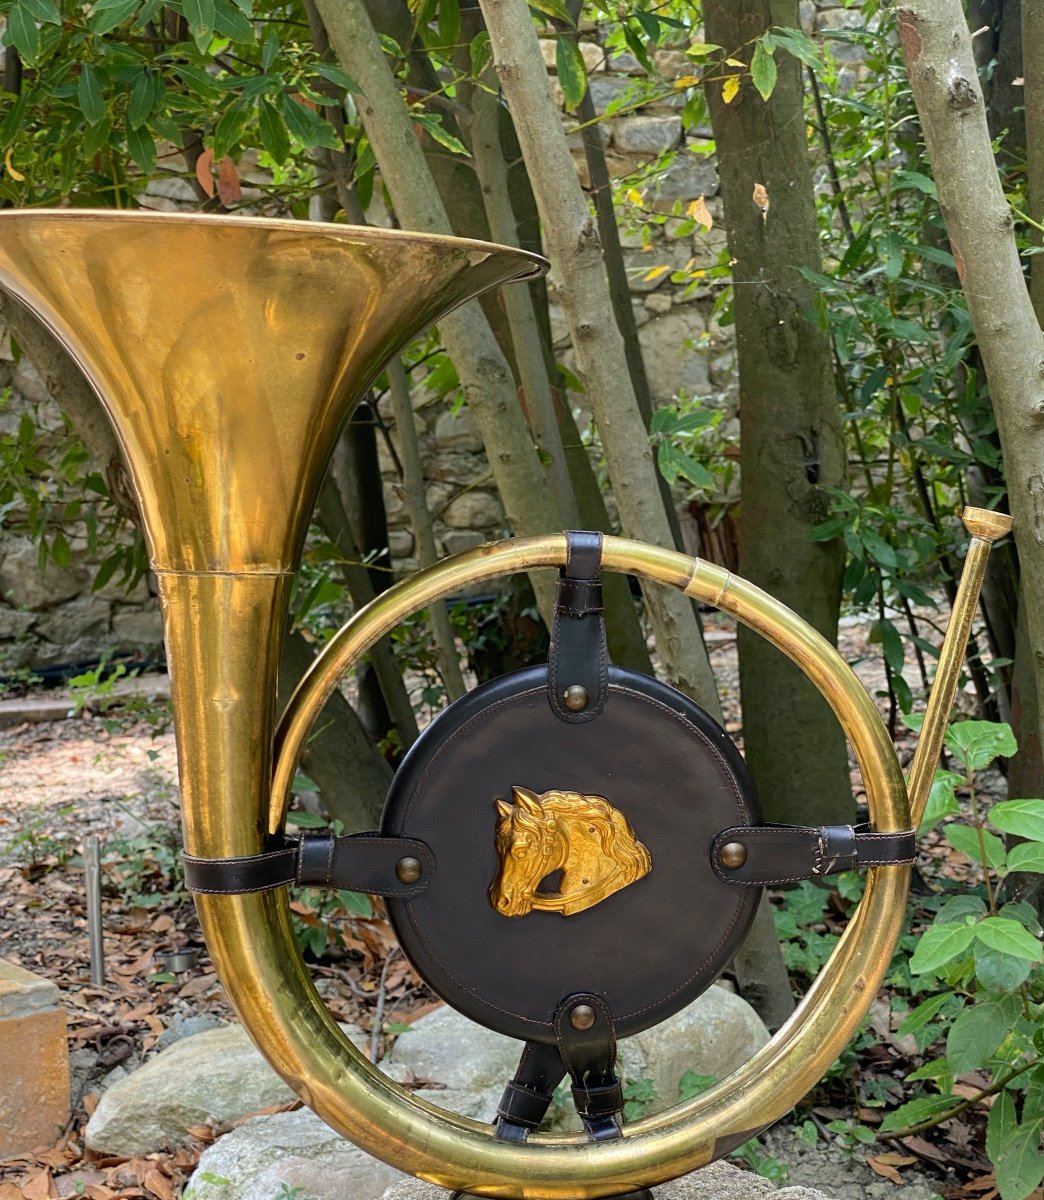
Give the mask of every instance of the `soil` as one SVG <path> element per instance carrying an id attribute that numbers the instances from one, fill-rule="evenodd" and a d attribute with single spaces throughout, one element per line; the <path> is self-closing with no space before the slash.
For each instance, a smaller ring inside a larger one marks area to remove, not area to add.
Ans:
<path id="1" fill-rule="evenodd" d="M 232 1016 L 208 957 L 190 899 L 172 884 L 179 844 L 175 740 L 162 710 L 132 709 L 0 730 L 0 956 L 54 980 L 63 989 L 74 1073 L 74 1112 L 59 1144 L 0 1164 L 0 1200 L 83 1194 L 98 1200 L 135 1196 L 174 1200 L 190 1175 L 201 1147 L 125 1162 L 95 1161 L 83 1150 L 82 1129 L 104 1086 L 140 1062 L 159 1043 Z M 948 1144 L 879 1144 L 848 1149 L 826 1127 L 831 1120 L 857 1116 L 851 1104 L 837 1108 L 836 1088 L 812 1095 L 811 1108 L 765 1135 L 760 1153 L 785 1164 L 789 1183 L 809 1184 L 840 1200 L 879 1200 L 905 1186 L 904 1200 L 927 1200 L 935 1194 L 990 1198 L 989 1164 L 966 1135 L 963 1158 Z M 351 930 L 345 944 L 311 965 L 319 987 L 336 1017 L 372 1029 L 379 1010 L 386 1024 L 407 1020 L 434 1000 L 394 949 L 394 940 L 378 906 L 370 917 L 345 914 Z M 103 899 L 106 983 L 91 985 L 81 844 L 88 834 L 98 834 L 103 846 Z M 723 617 L 709 625 L 707 639 L 731 733 L 739 735 L 735 629 Z M 865 624 L 846 622 L 841 629 L 841 650 L 873 695 L 884 688 L 883 670 Z M 886 1013 L 878 1062 L 859 1066 L 863 1078 L 875 1070 L 893 1084 L 914 1063 L 890 1032 Z M 171 971 L 163 956 L 183 950 L 194 952 L 195 964 L 177 974 Z M 921 865 L 928 876 L 948 850 L 930 838 Z M 913 752 L 912 737 L 900 729 L 897 743 L 904 766 Z M 303 900 L 295 906 L 305 924 L 319 925 L 319 914 Z M 72 1192 L 73 1171 L 90 1182 L 86 1191 Z M 873 1120 L 874 1113 L 859 1109 L 859 1121 Z M 911 663 L 908 678 L 914 685 L 917 668 Z M 852 783 L 862 792 L 855 765 Z"/>

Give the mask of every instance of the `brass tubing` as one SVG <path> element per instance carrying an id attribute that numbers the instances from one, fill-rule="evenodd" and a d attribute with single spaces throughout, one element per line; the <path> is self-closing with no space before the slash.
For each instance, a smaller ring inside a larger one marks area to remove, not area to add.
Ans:
<path id="1" fill-rule="evenodd" d="M 856 1029 L 883 977 L 902 924 L 909 871 L 905 866 L 870 869 L 864 897 L 830 959 L 790 1020 L 749 1062 L 706 1093 L 666 1111 L 627 1125 L 623 1140 L 591 1146 L 582 1135 L 541 1135 L 518 1147 L 496 1142 L 490 1128 L 417 1100 L 380 1073 L 338 1031 L 296 956 L 279 949 L 290 944 L 285 892 L 262 897 L 202 898 L 208 942 L 244 1022 L 261 1042 L 271 1063 L 324 1119 L 370 1153 L 441 1186 L 509 1200 L 591 1200 L 657 1184 L 703 1165 L 776 1120 L 818 1081 Z M 632 572 L 721 607 L 761 633 L 804 668 L 832 705 L 850 736 L 867 785 L 871 819 L 880 831 L 909 827 L 905 787 L 897 760 L 874 704 L 833 647 L 777 600 L 716 567 L 652 546 L 607 536 L 602 557 L 607 569 Z M 514 571 L 562 565 L 566 553 L 563 535 L 500 542 L 458 555 L 401 582 L 357 615 L 329 642 L 291 700 L 280 727 L 268 826 L 280 829 L 294 763 L 312 719 L 343 673 L 375 640 L 416 609 L 465 585 Z"/>
<path id="2" fill-rule="evenodd" d="M 935 771 L 940 755 L 990 551 L 994 541 L 1008 533 L 1012 526 L 1012 517 L 989 510 L 966 507 L 962 515 L 963 524 L 972 536 L 948 624 L 908 779 L 908 790 L 912 824 L 917 829 L 924 816 Z"/>

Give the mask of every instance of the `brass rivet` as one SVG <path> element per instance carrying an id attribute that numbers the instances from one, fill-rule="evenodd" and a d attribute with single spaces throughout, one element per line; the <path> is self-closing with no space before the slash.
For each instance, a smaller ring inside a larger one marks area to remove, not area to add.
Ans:
<path id="1" fill-rule="evenodd" d="M 743 866 L 747 860 L 748 854 L 746 846 L 740 842 L 728 842 L 719 850 L 719 860 L 722 866 L 734 870 Z"/>
<path id="2" fill-rule="evenodd" d="M 588 690 L 581 685 L 575 684 L 566 688 L 563 694 L 563 700 L 566 708 L 574 712 L 582 711 L 589 704 L 590 698 Z"/>
<path id="3" fill-rule="evenodd" d="M 594 1025 L 596 1021 L 596 1014 L 593 1008 L 589 1005 L 581 1004 L 572 1009 L 570 1015 L 570 1022 L 574 1029 L 581 1031 L 585 1031 L 591 1029 Z"/>
<path id="4" fill-rule="evenodd" d="M 396 864 L 395 873 L 399 881 L 404 884 L 413 884 L 419 881 L 424 870 L 421 863 L 416 857 L 404 857 Z"/>

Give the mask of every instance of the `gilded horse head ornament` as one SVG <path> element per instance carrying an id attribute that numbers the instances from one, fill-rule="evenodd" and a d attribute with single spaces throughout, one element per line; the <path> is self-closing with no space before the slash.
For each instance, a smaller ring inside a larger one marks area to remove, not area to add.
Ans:
<path id="1" fill-rule="evenodd" d="M 591 907 L 648 874 L 652 867 L 651 855 L 636 836 L 626 818 L 602 797 L 554 790 L 539 795 L 523 787 L 514 786 L 513 804 L 497 800 L 496 847 L 501 865 L 488 893 L 493 907 L 504 916 L 521 917 L 533 910 L 557 912 L 567 917 Z M 557 893 L 538 890 L 542 882 L 561 871 Z"/>

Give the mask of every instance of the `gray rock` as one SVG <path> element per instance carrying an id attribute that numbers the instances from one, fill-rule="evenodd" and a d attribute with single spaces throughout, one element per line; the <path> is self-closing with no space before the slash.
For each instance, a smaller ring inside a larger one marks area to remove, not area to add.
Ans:
<path id="1" fill-rule="evenodd" d="M 613 126 L 613 142 L 618 150 L 627 153 L 655 155 L 673 148 L 679 144 L 682 134 L 682 122 L 680 116 L 637 116 L 618 119 Z"/>
<path id="2" fill-rule="evenodd" d="M 412 553 L 414 545 L 414 535 L 409 529 L 398 529 L 389 532 L 389 555 L 394 559 L 404 558 Z"/>
<path id="3" fill-rule="evenodd" d="M 307 1108 L 255 1118 L 217 1140 L 203 1154 L 184 1194 L 184 1200 L 271 1200 L 288 1192 L 301 1200 L 378 1200 L 390 1185 L 408 1178 L 344 1140 Z"/>
<path id="4" fill-rule="evenodd" d="M 86 1145 L 98 1154 L 131 1157 L 183 1142 L 189 1126 L 205 1123 L 230 1123 L 262 1108 L 291 1102 L 296 1096 L 264 1060 L 240 1025 L 213 1029 L 181 1039 L 105 1091 L 86 1129 Z M 345 1027 L 350 1036 L 361 1044 L 368 1040 L 357 1028 Z"/>
<path id="5" fill-rule="evenodd" d="M 401 1082 L 410 1077 L 443 1085 L 418 1089 L 416 1094 L 443 1108 L 483 1121 L 492 1121 L 505 1085 L 517 1066 L 519 1050 L 517 1043 L 477 1025 L 448 1007 L 443 1007 L 413 1023 L 409 1032 L 399 1037 L 390 1053 L 379 1066 Z"/>
<path id="6" fill-rule="evenodd" d="M 642 327 L 639 336 L 645 360 L 651 393 L 656 403 L 667 403 L 679 395 L 704 395 L 713 390 L 709 379 L 707 354 L 693 347 L 691 342 L 704 332 L 703 316 L 696 305 L 674 306 L 669 313 L 655 317 Z"/>
<path id="7" fill-rule="evenodd" d="M 88 593 L 77 597 L 50 612 L 36 623 L 36 634 L 61 645 L 67 645 L 81 638 L 97 639 L 99 645 L 104 644 L 109 631 L 111 610 L 109 604 Z"/>
<path id="8" fill-rule="evenodd" d="M 473 416 L 467 408 L 461 408 L 458 413 L 445 412 L 439 415 L 435 427 L 435 440 L 436 448 L 441 451 L 447 450 L 477 452 L 482 450 L 482 442 Z"/>
<path id="9" fill-rule="evenodd" d="M 486 529 L 502 524 L 503 515 L 500 503 L 494 494 L 475 490 L 466 492 L 452 501 L 441 515 L 447 526 L 460 529 Z"/>
<path id="10" fill-rule="evenodd" d="M 702 196 L 708 198 L 716 195 L 720 188 L 720 180 L 714 164 L 711 159 L 688 154 L 684 156 L 679 154 L 674 161 L 660 176 L 654 191 L 653 207 L 659 212 L 670 213 L 675 202 L 680 201 L 684 203 Z"/>
<path id="11" fill-rule="evenodd" d="M 446 452 L 438 456 L 432 464 L 429 477 L 438 480 L 464 485 L 471 485 L 489 476 L 490 468 L 484 456 L 477 454 L 454 452 Z"/>
<path id="12" fill-rule="evenodd" d="M 17 639 L 26 635 L 32 627 L 37 617 L 36 613 L 20 611 L 0 605 L 0 639 Z"/>
<path id="13" fill-rule="evenodd" d="M 602 115 L 613 102 L 621 99 L 632 87 L 631 81 L 625 78 L 619 78 L 607 75 L 589 79 L 589 88 L 591 99 L 597 113 Z"/>
<path id="14" fill-rule="evenodd" d="M 455 554 L 475 547 L 484 543 L 487 539 L 485 535 L 477 531 L 465 530 L 448 530 L 442 535 L 441 540 L 446 554 Z"/>
<path id="15" fill-rule="evenodd" d="M 672 80 L 693 74 L 693 63 L 682 51 L 668 49 L 663 49 L 656 52 L 653 58 L 656 69 L 662 78 Z"/>
<path id="16" fill-rule="evenodd" d="M 767 1180 L 725 1162 L 717 1162 L 691 1174 L 654 1188 L 655 1200 L 752 1200 L 778 1196 L 782 1200 L 828 1200 L 824 1193 L 809 1187 L 789 1187 L 777 1192 Z M 387 1190 L 381 1200 L 446 1200 L 446 1192 L 433 1185 L 411 1179 L 394 1185 Z"/>
<path id="17" fill-rule="evenodd" d="M 50 561 L 41 569 L 37 547 L 25 538 L 11 538 L 7 543 L 7 550 L 0 565 L 0 597 L 12 607 L 41 611 L 52 609 L 82 592 L 87 583 L 87 572 L 79 565 L 65 571 Z"/>
<path id="18" fill-rule="evenodd" d="M 215 1016 L 208 1014 L 185 1017 L 177 1012 L 166 1030 L 160 1035 L 155 1044 L 155 1050 L 161 1051 L 185 1038 L 194 1036 L 212 1029 L 224 1027 L 221 1021 Z"/>
<path id="19" fill-rule="evenodd" d="M 161 644 L 163 639 L 163 627 L 161 613 L 155 608 L 139 610 L 128 610 L 120 612 L 113 616 L 112 626 L 114 639 L 118 646 L 137 649 L 155 647 Z"/>

